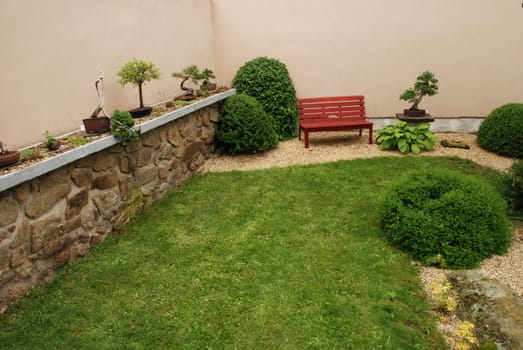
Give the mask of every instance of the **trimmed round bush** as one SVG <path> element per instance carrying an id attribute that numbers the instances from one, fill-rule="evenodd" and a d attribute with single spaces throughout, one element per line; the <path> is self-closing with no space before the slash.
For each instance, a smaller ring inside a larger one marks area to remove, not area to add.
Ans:
<path id="1" fill-rule="evenodd" d="M 380 212 L 382 226 L 387 237 L 392 244 L 426 265 L 438 265 L 456 269 L 477 267 L 483 259 L 506 252 L 511 242 L 511 235 L 506 214 L 506 205 L 500 194 L 487 184 L 460 173 L 444 169 L 432 169 L 414 172 L 403 178 L 386 193 Z"/>
<path id="2" fill-rule="evenodd" d="M 297 136 L 298 114 L 298 109 L 296 92 L 285 64 L 275 59 L 264 57 L 259 57 L 245 63 L 237 72 L 232 82 L 232 86 L 237 89 L 237 93 L 244 93 L 257 99 L 261 104 L 266 112 L 272 117 L 275 129 L 280 139 L 284 140 Z"/>
<path id="3" fill-rule="evenodd" d="M 497 154 L 517 158 L 523 158 L 523 104 L 519 103 L 510 103 L 497 108 L 490 113 L 480 126 L 478 131 L 477 140 L 480 147 L 486 150 L 491 151 Z"/>
<path id="4" fill-rule="evenodd" d="M 266 150 L 276 145 L 278 141 L 278 137 L 274 129 L 272 121 L 258 101 L 253 97 L 243 94 L 236 94 L 227 99 L 220 109 L 220 112 L 216 137 L 217 144 L 220 151 L 233 155 L 258 153 Z"/>

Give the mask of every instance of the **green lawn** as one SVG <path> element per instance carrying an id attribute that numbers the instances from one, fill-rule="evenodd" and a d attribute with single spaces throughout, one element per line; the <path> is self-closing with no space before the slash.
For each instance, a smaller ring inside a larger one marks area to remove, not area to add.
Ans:
<path id="1" fill-rule="evenodd" d="M 381 235 L 377 209 L 386 188 L 401 175 L 412 169 L 440 166 L 461 170 L 499 186 L 500 178 L 498 173 L 457 158 L 404 157 L 346 161 L 319 165 L 257 171 L 207 174 L 196 176 L 175 192 L 151 206 L 133 220 L 121 235 L 110 238 L 98 246 L 85 258 L 62 269 L 53 281 L 36 289 L 0 317 L 0 348 L 11 349 L 445 349 L 444 341 L 436 330 L 415 269 L 405 255 L 390 247 Z"/>

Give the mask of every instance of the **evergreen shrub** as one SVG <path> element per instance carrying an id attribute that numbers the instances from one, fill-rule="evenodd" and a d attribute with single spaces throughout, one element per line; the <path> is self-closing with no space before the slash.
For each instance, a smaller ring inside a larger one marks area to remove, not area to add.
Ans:
<path id="1" fill-rule="evenodd" d="M 387 237 L 393 245 L 405 251 L 424 264 L 453 268 L 474 268 L 484 259 L 507 251 L 511 238 L 506 212 L 506 206 L 502 197 L 490 186 L 476 179 L 468 177 L 460 173 L 444 169 L 433 169 L 414 172 L 403 178 L 387 192 L 380 209 L 381 223 Z"/>
<path id="2" fill-rule="evenodd" d="M 514 163 L 506 177 L 506 189 L 505 193 L 509 204 L 510 209 L 515 213 L 518 212 L 523 212 L 523 160 L 519 160 Z"/>
<path id="3" fill-rule="evenodd" d="M 285 64 L 275 59 L 264 57 L 259 57 L 245 63 L 237 72 L 232 82 L 232 87 L 236 88 L 238 93 L 244 93 L 255 98 L 260 102 L 264 109 L 272 118 L 275 129 L 280 139 L 288 139 L 297 136 L 298 114 L 298 109 L 296 93 L 295 89 Z"/>
<path id="4" fill-rule="evenodd" d="M 219 150 L 225 153 L 234 155 L 258 153 L 266 150 L 277 144 L 278 140 L 271 118 L 264 110 L 260 103 L 253 97 L 243 94 L 237 94 L 228 98 L 222 106 L 221 105 L 216 138 L 217 145 Z"/>
<path id="5" fill-rule="evenodd" d="M 480 126 L 478 131 L 477 140 L 480 147 L 486 150 L 491 151 L 497 154 L 517 158 L 523 158 L 523 103 L 510 103 L 497 108 L 493 110 Z"/>

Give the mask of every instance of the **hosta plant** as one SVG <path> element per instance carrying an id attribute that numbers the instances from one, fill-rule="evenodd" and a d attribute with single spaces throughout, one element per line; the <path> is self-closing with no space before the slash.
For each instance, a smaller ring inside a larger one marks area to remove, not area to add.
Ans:
<path id="1" fill-rule="evenodd" d="M 397 149 L 402 153 L 405 154 L 411 152 L 418 155 L 423 150 L 433 150 L 435 145 L 436 135 L 429 130 L 429 123 L 420 123 L 415 126 L 411 126 L 402 121 L 398 121 L 396 125 L 389 125 L 377 131 L 378 135 L 376 141 L 380 146 L 380 150 Z"/>

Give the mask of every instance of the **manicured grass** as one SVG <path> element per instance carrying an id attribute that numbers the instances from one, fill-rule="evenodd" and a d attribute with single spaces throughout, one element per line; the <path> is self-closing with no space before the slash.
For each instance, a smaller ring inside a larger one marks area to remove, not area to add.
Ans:
<path id="1" fill-rule="evenodd" d="M 10 349 L 445 349 L 444 342 L 436 330 L 421 288 L 416 270 L 405 255 L 389 246 L 380 232 L 377 209 L 386 188 L 400 176 L 411 169 L 439 166 L 460 170 L 499 185 L 499 174 L 458 158 L 403 157 L 348 161 L 320 165 L 258 171 L 200 175 L 138 215 L 121 235 L 110 238 L 98 246 L 85 258 L 62 269 L 53 281 L 36 289 L 0 317 L 0 347 Z"/>

